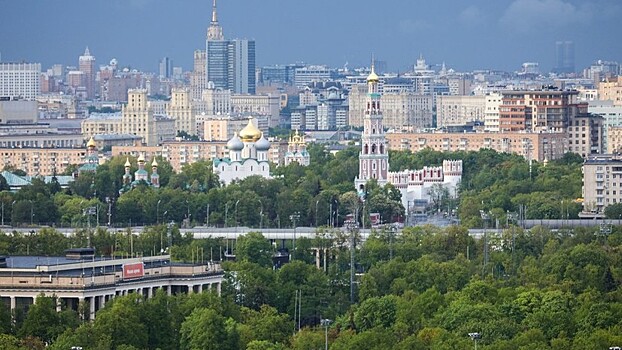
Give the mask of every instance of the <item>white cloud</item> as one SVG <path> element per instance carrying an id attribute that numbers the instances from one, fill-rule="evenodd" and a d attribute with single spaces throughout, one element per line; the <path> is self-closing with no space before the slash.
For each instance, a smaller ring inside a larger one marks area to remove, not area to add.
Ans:
<path id="1" fill-rule="evenodd" d="M 589 6 L 584 6 L 578 7 L 568 1 L 560 0 L 515 0 L 510 5 L 500 19 L 500 24 L 503 26 L 518 32 L 526 32 L 549 29 L 557 29 L 582 24 L 590 23 L 592 18 L 592 12 Z"/>

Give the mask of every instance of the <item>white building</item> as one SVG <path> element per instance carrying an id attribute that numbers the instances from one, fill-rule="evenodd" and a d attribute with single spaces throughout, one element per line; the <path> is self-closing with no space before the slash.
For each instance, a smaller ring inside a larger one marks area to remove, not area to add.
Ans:
<path id="1" fill-rule="evenodd" d="M 360 195 L 364 195 L 366 183 L 370 180 L 376 180 L 380 187 L 390 183 L 401 191 L 401 201 L 404 208 L 411 208 L 410 203 L 425 201 L 430 201 L 430 189 L 436 184 L 440 184 L 447 189 L 451 197 L 456 195 L 457 187 L 461 180 L 462 174 L 462 160 L 444 160 L 442 167 L 426 167 L 421 170 L 406 170 L 398 172 L 389 172 L 389 163 L 388 146 L 384 130 L 381 102 L 381 95 L 378 91 L 378 77 L 375 73 L 372 64 L 372 71 L 367 79 L 368 90 L 364 123 L 364 128 L 361 139 L 361 151 L 359 157 L 359 174 L 355 179 L 355 187 Z"/>
<path id="2" fill-rule="evenodd" d="M 486 102 L 486 96 L 437 96 L 436 100 L 437 110 L 437 127 L 458 126 L 465 125 L 470 122 L 480 121 L 484 121 L 485 108 Z"/>
<path id="3" fill-rule="evenodd" d="M 492 93 L 485 95 L 484 123 L 485 131 L 494 132 L 500 132 L 499 123 L 499 106 L 501 105 L 503 96 L 499 93 Z"/>
<path id="4" fill-rule="evenodd" d="M 226 147 L 229 151 L 229 158 L 213 159 L 213 172 L 219 176 L 221 182 L 228 185 L 235 180 L 241 180 L 249 176 L 258 175 L 266 178 L 270 178 L 270 166 L 268 158 L 268 153 L 271 145 L 269 141 L 264 137 L 262 132 L 249 120 L 248 124 L 240 133 L 229 140 Z"/>
<path id="5" fill-rule="evenodd" d="M 40 87 L 41 63 L 0 63 L 0 97 L 9 97 L 13 99 L 21 99 L 34 100 L 40 93 Z"/>

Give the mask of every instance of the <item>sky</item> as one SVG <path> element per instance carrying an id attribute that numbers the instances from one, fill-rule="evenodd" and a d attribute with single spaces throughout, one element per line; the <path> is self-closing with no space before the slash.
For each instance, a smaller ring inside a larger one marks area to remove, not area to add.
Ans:
<path id="1" fill-rule="evenodd" d="M 619 22 L 622 14 L 622 0 L 299 0 L 218 0 L 218 17 L 226 38 L 247 38 L 256 40 L 256 66 L 301 62 L 341 67 L 347 62 L 350 68 L 368 66 L 372 56 L 385 61 L 390 71 L 405 71 L 410 69 L 419 55 L 423 55 L 429 64 L 446 63 L 447 67 L 460 71 L 483 69 L 518 70 L 523 62 L 539 62 L 541 71 L 550 71 L 554 65 L 554 44 L 559 40 L 575 42 L 577 71 L 598 59 L 622 61 L 622 27 Z M 121 66 L 156 72 L 160 58 L 166 56 L 186 70 L 192 69 L 193 50 L 205 48 L 205 35 L 211 16 L 211 0 L 0 0 L 0 60 L 41 62 L 44 69 L 54 64 L 75 65 L 87 45 L 101 66 L 115 57 Z"/>

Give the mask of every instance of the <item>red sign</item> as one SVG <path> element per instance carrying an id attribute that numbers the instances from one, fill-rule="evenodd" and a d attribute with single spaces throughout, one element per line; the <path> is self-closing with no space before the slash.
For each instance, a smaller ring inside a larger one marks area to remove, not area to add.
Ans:
<path id="1" fill-rule="evenodd" d="M 123 266 L 123 279 L 126 279 L 139 278 L 144 276 L 144 265 L 141 261 L 141 263 L 125 264 Z"/>

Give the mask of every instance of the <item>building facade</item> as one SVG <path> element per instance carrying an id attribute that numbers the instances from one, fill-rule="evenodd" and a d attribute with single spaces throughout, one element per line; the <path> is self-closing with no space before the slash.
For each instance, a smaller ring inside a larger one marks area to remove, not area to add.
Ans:
<path id="1" fill-rule="evenodd" d="M 414 130 L 432 127 L 434 106 L 432 96 L 419 94 L 414 92 L 403 91 L 393 93 L 381 94 L 381 102 L 383 106 L 384 121 L 384 126 L 390 129 L 401 130 Z M 348 125 L 358 127 L 362 127 L 366 109 L 366 85 L 353 85 L 348 98 L 349 109 L 348 112 Z"/>
<path id="2" fill-rule="evenodd" d="M 618 155 L 601 155 L 591 157 L 584 162 L 583 167 L 583 187 L 582 191 L 583 197 L 583 210 L 582 214 L 588 217 L 593 216 L 603 216 L 605 208 L 609 205 L 622 202 L 622 158 Z"/>
<path id="3" fill-rule="evenodd" d="M 12 63 L 0 62 L 0 97 L 4 98 L 34 100 L 40 93 L 41 63 Z"/>
<path id="4" fill-rule="evenodd" d="M 169 255 L 162 255 L 149 257 L 112 259 L 108 257 L 96 257 L 93 248 L 69 249 L 66 256 L 60 257 L 15 256 L 0 257 L 0 297 L 14 312 L 18 309 L 25 311 L 41 295 L 58 298 L 57 312 L 66 307 L 78 311 L 81 306 L 88 310 L 87 317 L 91 320 L 95 319 L 96 313 L 104 307 L 106 303 L 117 297 L 132 293 L 147 298 L 153 297 L 158 289 L 164 290 L 169 295 L 180 293 L 201 293 L 205 291 L 212 290 L 220 294 L 223 277 L 223 271 L 219 265 L 214 263 L 200 264 L 179 264 L 172 261 Z"/>
<path id="5" fill-rule="evenodd" d="M 516 132 L 484 133 L 457 133 L 435 132 L 422 132 L 418 133 L 388 133 L 387 136 L 389 148 L 393 150 L 408 150 L 414 153 L 427 148 L 437 151 L 444 152 L 469 151 L 478 151 L 482 149 L 492 149 L 498 152 L 512 153 L 520 155 L 527 159 L 539 161 L 559 159 L 568 151 L 569 141 L 566 133 L 538 133 Z"/>
<path id="6" fill-rule="evenodd" d="M 449 96 L 444 96 L 440 95 L 436 99 L 437 127 L 460 126 L 477 121 L 485 121 L 486 101 L 486 96 L 482 95 L 478 96 L 477 95 L 467 96 L 463 95 Z"/>

